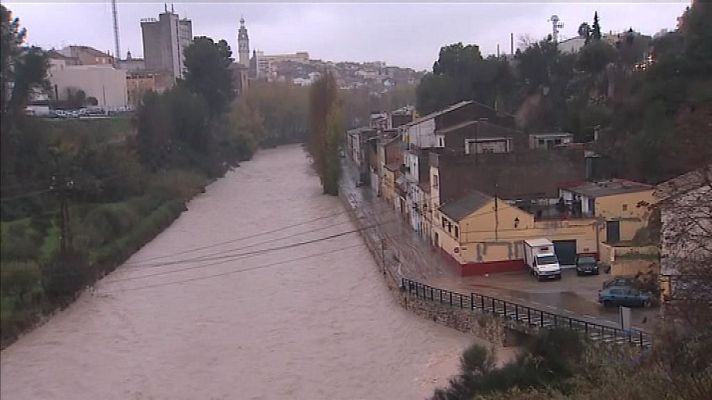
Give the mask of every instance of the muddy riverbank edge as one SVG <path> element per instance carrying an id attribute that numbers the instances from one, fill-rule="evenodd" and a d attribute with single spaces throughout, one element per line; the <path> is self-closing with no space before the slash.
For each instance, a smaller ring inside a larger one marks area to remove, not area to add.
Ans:
<path id="1" fill-rule="evenodd" d="M 508 344 L 506 326 L 501 319 L 488 315 L 451 307 L 447 304 L 422 299 L 402 288 L 402 278 L 409 278 L 402 275 L 398 267 L 400 262 L 390 252 L 384 251 L 384 246 L 387 242 L 379 231 L 379 227 L 350 200 L 344 190 L 340 190 L 338 196 L 352 221 L 356 225 L 363 240 L 383 274 L 384 281 L 389 291 L 401 306 L 417 315 L 491 343 L 495 348 L 500 349 Z"/>

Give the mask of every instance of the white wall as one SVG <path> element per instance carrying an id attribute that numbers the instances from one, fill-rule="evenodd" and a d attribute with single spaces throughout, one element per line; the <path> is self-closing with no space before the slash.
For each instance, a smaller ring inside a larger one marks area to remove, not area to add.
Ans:
<path id="1" fill-rule="evenodd" d="M 110 66 L 96 65 L 83 65 L 79 66 L 66 66 L 60 69 L 53 68 L 49 72 L 49 80 L 54 93 L 56 84 L 57 93 L 60 99 L 67 99 L 67 89 L 80 89 L 84 91 L 87 97 L 96 97 L 99 106 L 108 111 L 112 111 L 127 107 L 128 103 L 128 98 L 126 78 L 126 71 L 116 69 Z"/>
<path id="2" fill-rule="evenodd" d="M 426 120 L 408 127 L 406 138 L 407 138 L 406 142 L 421 148 L 436 147 L 435 130 L 435 118 L 430 119 Z"/>

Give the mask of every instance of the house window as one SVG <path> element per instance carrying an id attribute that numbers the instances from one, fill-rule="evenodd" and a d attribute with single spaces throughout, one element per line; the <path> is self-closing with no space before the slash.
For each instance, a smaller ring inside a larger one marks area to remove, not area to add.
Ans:
<path id="1" fill-rule="evenodd" d="M 450 223 L 448 223 L 448 233 L 452 233 L 452 224 Z"/>
<path id="2" fill-rule="evenodd" d="M 622 207 L 622 211 L 626 211 L 628 210 L 628 206 L 627 204 L 623 204 Z"/>
<path id="3" fill-rule="evenodd" d="M 538 143 L 540 146 L 544 146 L 545 142 L 543 139 L 538 139 Z"/>
<path id="4" fill-rule="evenodd" d="M 444 142 L 443 138 L 439 138 L 439 145 L 440 147 L 444 147 Z"/>
<path id="5" fill-rule="evenodd" d="M 445 217 L 442 217 L 442 227 L 445 228 L 446 226 L 446 221 Z"/>
<path id="6" fill-rule="evenodd" d="M 438 175 L 434 174 L 433 177 L 433 186 L 436 187 L 440 184 L 439 183 Z"/>
<path id="7" fill-rule="evenodd" d="M 457 226 L 455 226 L 454 230 L 455 238 L 459 238 L 459 230 Z"/>

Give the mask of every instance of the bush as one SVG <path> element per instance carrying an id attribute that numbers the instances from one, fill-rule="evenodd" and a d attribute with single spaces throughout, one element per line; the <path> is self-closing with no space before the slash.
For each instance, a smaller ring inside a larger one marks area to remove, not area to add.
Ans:
<path id="1" fill-rule="evenodd" d="M 39 266 L 34 262 L 9 262 L 0 265 L 0 292 L 3 297 L 8 297 L 14 300 L 16 305 L 22 304 L 32 299 L 32 294 L 37 292 L 41 287 L 41 274 Z"/>
<path id="2" fill-rule="evenodd" d="M 146 243 L 151 240 L 173 222 L 185 208 L 184 204 L 182 200 L 175 200 L 164 204 L 146 217 L 141 219 L 139 223 L 135 226 L 122 238 L 114 241 L 98 250 L 95 257 L 95 261 L 100 267 L 102 273 L 108 273 Z"/>
<path id="3" fill-rule="evenodd" d="M 104 204 L 96 207 L 86 215 L 76 227 L 76 244 L 81 247 L 87 249 L 103 245 L 111 241 L 116 239 L 125 233 L 141 219 L 142 215 L 133 210 L 127 203 L 114 203 L 110 204 Z"/>
<path id="4" fill-rule="evenodd" d="M 175 170 L 157 174 L 151 177 L 147 193 L 161 200 L 173 200 L 177 199 L 186 200 L 201 192 L 206 182 L 206 178 L 203 176 L 194 172 L 179 170 Z"/>
<path id="5" fill-rule="evenodd" d="M 38 254 L 37 248 L 41 245 L 43 239 L 43 235 L 29 227 L 29 220 L 22 220 L 9 223 L 7 223 L 7 228 L 3 229 L 2 240 L 0 243 L 0 252 L 3 260 L 23 261 L 37 258 Z"/>
<path id="6" fill-rule="evenodd" d="M 586 348 L 578 333 L 566 330 L 549 330 L 539 333 L 525 348 L 529 351 L 501 368 L 494 368 L 494 355 L 483 347 L 475 345 L 467 349 L 462 355 L 460 374 L 451 379 L 447 388 L 435 390 L 433 400 L 452 400 L 482 398 L 495 394 L 514 390 L 551 389 L 564 390 L 567 385 L 565 380 L 571 377 L 578 370 Z"/>
<path id="7" fill-rule="evenodd" d="M 89 266 L 86 256 L 78 251 L 70 251 L 63 254 L 59 254 L 42 267 L 42 284 L 46 295 L 52 302 L 60 304 L 67 304 L 88 284 L 93 281 L 95 274 L 94 270 Z"/>

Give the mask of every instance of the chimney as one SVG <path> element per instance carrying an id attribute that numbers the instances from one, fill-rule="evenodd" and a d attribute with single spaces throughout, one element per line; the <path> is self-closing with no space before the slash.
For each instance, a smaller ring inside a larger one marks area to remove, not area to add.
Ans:
<path id="1" fill-rule="evenodd" d="M 513 33 L 510 33 L 510 54 L 513 55 L 514 55 L 514 38 Z"/>

